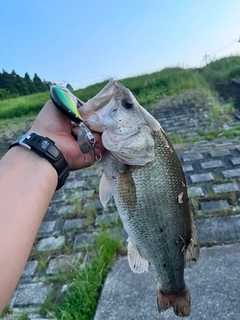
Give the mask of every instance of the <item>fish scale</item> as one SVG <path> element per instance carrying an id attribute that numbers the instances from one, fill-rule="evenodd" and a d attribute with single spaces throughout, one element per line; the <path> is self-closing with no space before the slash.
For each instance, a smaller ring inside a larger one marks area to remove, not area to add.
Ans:
<path id="1" fill-rule="evenodd" d="M 155 160 L 151 163 L 144 166 L 125 166 L 125 170 L 126 174 L 131 174 L 133 180 L 136 188 L 137 202 L 135 208 L 129 208 L 128 204 L 131 200 L 132 196 L 123 186 L 119 185 L 119 164 L 117 160 L 107 154 L 103 158 L 103 167 L 105 172 L 111 183 L 112 188 L 116 205 L 126 230 L 132 243 L 138 248 L 141 254 L 154 268 L 161 283 L 162 290 L 167 293 L 178 293 L 182 291 L 184 286 L 183 274 L 184 258 L 182 251 L 184 244 L 188 244 L 191 238 L 190 225 L 191 224 L 188 205 L 178 203 L 178 196 L 180 192 L 184 192 L 183 197 L 187 197 L 187 190 L 182 183 L 186 184 L 179 160 L 172 148 L 163 148 L 166 144 L 162 142 L 162 138 L 166 139 L 162 132 L 155 132 Z M 170 168 L 175 167 L 175 172 Z M 164 265 L 168 266 L 167 270 Z"/>

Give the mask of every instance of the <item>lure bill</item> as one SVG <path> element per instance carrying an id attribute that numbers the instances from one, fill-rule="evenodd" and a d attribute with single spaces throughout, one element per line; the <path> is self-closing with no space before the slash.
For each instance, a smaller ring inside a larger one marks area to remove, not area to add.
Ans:
<path id="1" fill-rule="evenodd" d="M 90 130 L 86 127 L 80 114 L 77 107 L 83 104 L 78 100 L 76 96 L 75 96 L 61 83 L 54 83 L 50 89 L 50 96 L 53 102 L 58 109 L 69 119 L 74 122 L 79 124 L 78 141 L 79 147 L 82 153 L 86 154 L 93 151 L 95 157 L 95 139 Z"/>

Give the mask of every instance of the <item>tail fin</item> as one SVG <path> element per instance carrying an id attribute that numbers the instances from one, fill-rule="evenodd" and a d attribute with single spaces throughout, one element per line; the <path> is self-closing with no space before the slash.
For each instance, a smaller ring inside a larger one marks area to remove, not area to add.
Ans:
<path id="1" fill-rule="evenodd" d="M 172 307 L 173 307 L 174 311 L 175 314 L 180 317 L 186 317 L 190 315 L 191 307 L 191 301 L 189 292 L 187 287 L 185 285 L 185 287 L 181 294 L 173 295 L 164 294 L 161 290 L 159 287 L 157 293 L 157 298 L 158 312 L 162 312 Z"/>

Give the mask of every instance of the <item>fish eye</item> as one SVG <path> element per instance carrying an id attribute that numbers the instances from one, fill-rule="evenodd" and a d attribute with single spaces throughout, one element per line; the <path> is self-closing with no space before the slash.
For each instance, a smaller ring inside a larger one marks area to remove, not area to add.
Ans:
<path id="1" fill-rule="evenodd" d="M 132 108 L 133 107 L 133 103 L 130 99 L 126 98 L 125 98 L 123 99 L 122 100 L 122 106 L 128 109 Z"/>

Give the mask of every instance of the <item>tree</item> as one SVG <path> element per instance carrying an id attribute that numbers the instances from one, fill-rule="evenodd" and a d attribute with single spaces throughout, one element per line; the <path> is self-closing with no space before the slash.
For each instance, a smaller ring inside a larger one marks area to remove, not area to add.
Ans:
<path id="1" fill-rule="evenodd" d="M 22 78 L 18 75 L 16 75 L 15 87 L 18 89 L 19 93 L 21 96 L 28 95 L 30 94 L 28 86 L 24 79 Z"/>
<path id="2" fill-rule="evenodd" d="M 49 90 L 52 85 L 52 82 L 48 81 L 47 81 L 43 79 L 43 82 L 45 86 L 47 91 Z"/>
<path id="3" fill-rule="evenodd" d="M 4 100 L 9 98 L 10 97 L 10 93 L 5 89 L 0 88 L 0 100 Z"/>
<path id="4" fill-rule="evenodd" d="M 26 71 L 24 78 L 18 75 L 13 69 L 11 73 L 6 72 L 3 68 L 2 70 L 2 74 L 0 71 L 0 100 L 6 99 L 11 97 L 11 98 L 19 96 L 22 96 L 39 92 L 43 92 L 48 91 L 50 86 L 51 86 L 51 82 L 47 81 L 43 81 L 39 78 L 37 74 L 35 72 L 34 77 L 32 81 L 28 73 Z"/>
<path id="5" fill-rule="evenodd" d="M 46 87 L 42 81 L 41 80 L 35 72 L 33 79 L 33 82 L 36 88 L 37 92 L 42 92 L 47 91 Z"/>
<path id="6" fill-rule="evenodd" d="M 0 74 L 0 88 L 8 90 L 12 96 L 16 96 L 19 95 L 19 92 L 15 85 L 16 85 L 15 80 L 14 74 L 8 74 L 3 68 L 3 72 L 4 73 Z"/>
<path id="7" fill-rule="evenodd" d="M 28 87 L 29 93 L 32 94 L 37 92 L 37 90 L 34 83 L 33 82 L 30 77 L 28 73 L 26 72 L 24 77 L 24 81 L 25 81 Z"/>

